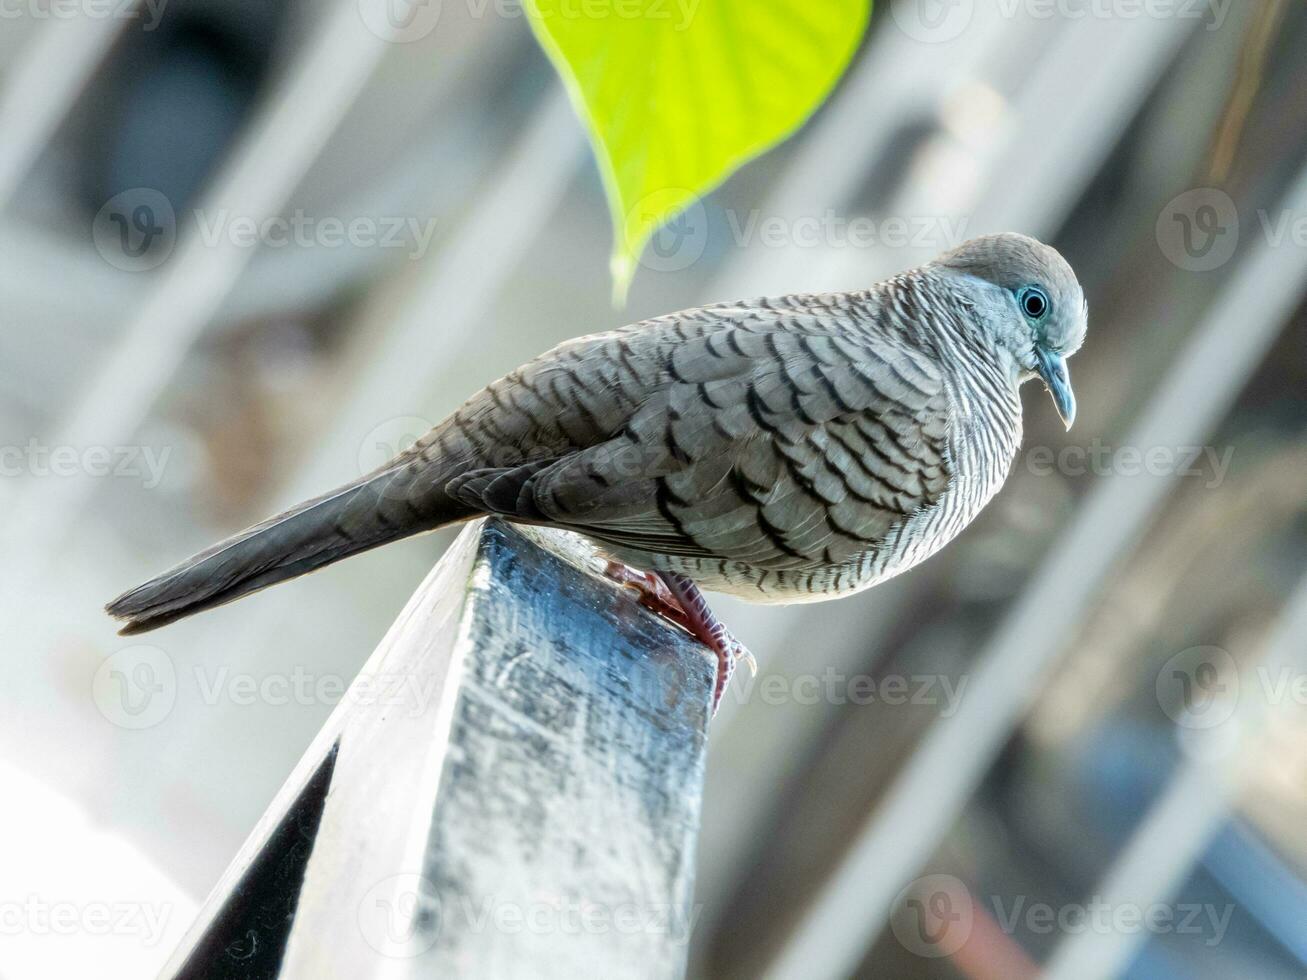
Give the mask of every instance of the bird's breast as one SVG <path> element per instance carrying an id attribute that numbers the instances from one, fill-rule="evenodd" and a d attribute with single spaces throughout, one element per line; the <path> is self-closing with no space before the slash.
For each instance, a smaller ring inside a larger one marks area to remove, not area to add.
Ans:
<path id="1" fill-rule="evenodd" d="M 839 562 L 791 568 L 762 568 L 739 562 L 658 555 L 657 566 L 688 575 L 705 589 L 735 595 L 750 602 L 793 603 L 822 601 L 860 592 L 918 565 L 947 545 L 973 520 L 1000 489 L 1007 476 L 1021 439 L 1020 405 L 1014 393 L 1011 401 L 1000 405 L 988 404 L 980 412 L 970 410 L 974 402 L 960 404 L 949 436 L 947 453 L 951 478 L 945 491 L 935 500 L 891 526 L 879 540 Z"/>

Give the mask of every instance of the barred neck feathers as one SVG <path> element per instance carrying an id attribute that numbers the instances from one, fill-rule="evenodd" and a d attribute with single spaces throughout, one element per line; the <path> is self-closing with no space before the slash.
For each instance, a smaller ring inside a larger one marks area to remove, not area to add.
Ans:
<path id="1" fill-rule="evenodd" d="M 975 301 L 957 283 L 923 270 L 915 279 L 916 291 L 931 298 L 935 309 L 948 310 L 948 314 L 923 318 L 925 328 L 930 330 L 941 360 L 951 369 L 945 372 L 945 382 L 955 410 L 951 449 L 960 468 L 978 478 L 971 481 L 977 499 L 966 501 L 967 509 L 978 509 L 1002 482 L 1021 439 L 1021 407 L 1018 393 L 1020 369 L 1002 347 L 994 344 L 976 321 Z"/>
<path id="2" fill-rule="evenodd" d="M 896 275 L 862 295 L 862 306 L 871 319 L 931 357 L 943 370 L 951 388 L 958 388 L 957 395 L 969 402 L 977 395 L 1004 407 L 1014 404 L 1020 377 L 1015 362 L 992 343 L 974 319 L 975 301 L 957 281 L 937 274 L 927 267 Z"/>
<path id="3" fill-rule="evenodd" d="M 1021 439 L 1020 374 L 1011 357 L 1003 354 L 976 320 L 975 300 L 963 281 L 926 267 L 891 277 L 863 295 L 867 312 L 887 329 L 929 355 L 939 365 L 953 410 L 949 450 L 954 459 L 955 471 L 968 475 L 948 502 L 946 520 L 968 521 L 1002 484 Z"/>

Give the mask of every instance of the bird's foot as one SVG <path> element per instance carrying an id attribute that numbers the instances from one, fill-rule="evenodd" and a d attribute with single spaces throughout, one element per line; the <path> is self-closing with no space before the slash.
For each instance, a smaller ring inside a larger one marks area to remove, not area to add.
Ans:
<path id="1" fill-rule="evenodd" d="M 685 613 L 689 631 L 717 656 L 717 668 L 712 697 L 712 712 L 715 716 L 738 661 L 744 661 L 749 667 L 752 676 L 757 676 L 757 663 L 753 656 L 713 613 L 701 591 L 687 576 L 671 572 L 659 572 L 660 576 Z"/>
<path id="2" fill-rule="evenodd" d="M 721 642 L 696 634 L 717 656 L 717 669 L 712 700 L 712 713 L 714 718 L 738 662 L 743 661 L 749 669 L 751 677 L 756 677 L 758 670 L 757 661 L 751 652 L 723 626 L 718 622 L 721 632 Z"/>
<path id="3" fill-rule="evenodd" d="M 617 561 L 609 561 L 605 571 L 606 577 L 637 592 L 642 605 L 681 627 L 713 651 L 718 661 L 711 708 L 715 715 L 738 660 L 747 663 L 752 676 L 758 672 L 755 658 L 712 612 L 698 587 L 686 576 L 671 572 L 643 572 Z"/>
<path id="4" fill-rule="evenodd" d="M 641 605 L 693 634 L 693 630 L 684 611 L 661 577 L 655 573 L 641 571 L 618 561 L 610 560 L 605 568 L 604 577 L 636 592 Z"/>

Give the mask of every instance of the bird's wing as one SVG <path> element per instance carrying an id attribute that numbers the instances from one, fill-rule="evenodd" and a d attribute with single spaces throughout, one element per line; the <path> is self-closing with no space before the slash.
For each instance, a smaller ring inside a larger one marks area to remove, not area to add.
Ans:
<path id="1" fill-rule="evenodd" d="M 468 467 L 446 487 L 448 494 L 477 509 L 576 528 L 598 539 L 638 550 L 744 562 L 768 569 L 834 563 L 875 546 L 898 521 L 940 498 L 951 476 L 945 450 L 947 411 L 940 370 L 932 360 L 859 312 L 831 308 L 831 297 L 813 296 L 705 308 L 574 341 L 553 350 L 474 398 L 452 421 L 462 434 L 434 450 L 445 454 L 476 441 Z"/>

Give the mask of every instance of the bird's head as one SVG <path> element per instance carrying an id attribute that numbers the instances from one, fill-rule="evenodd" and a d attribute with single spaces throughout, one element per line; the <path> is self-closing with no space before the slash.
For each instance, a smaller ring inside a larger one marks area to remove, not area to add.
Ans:
<path id="1" fill-rule="evenodd" d="M 932 263 L 947 275 L 966 278 L 967 294 L 973 300 L 980 327 L 1000 350 L 1010 355 L 1014 379 L 1017 385 L 1038 375 L 1044 382 L 1067 429 L 1074 420 L 1076 407 L 1066 362 L 1083 344 L 1087 327 L 1087 303 L 1073 270 L 1056 250 L 1032 238 L 1014 232 L 975 238 Z"/>

